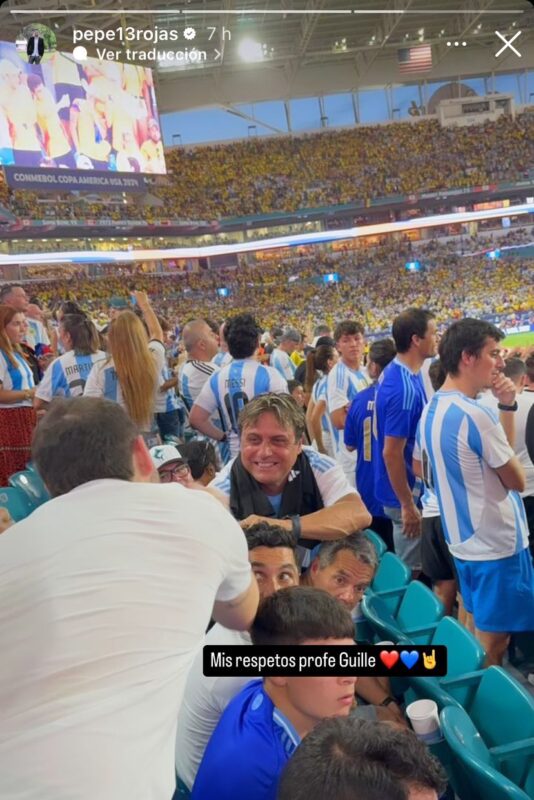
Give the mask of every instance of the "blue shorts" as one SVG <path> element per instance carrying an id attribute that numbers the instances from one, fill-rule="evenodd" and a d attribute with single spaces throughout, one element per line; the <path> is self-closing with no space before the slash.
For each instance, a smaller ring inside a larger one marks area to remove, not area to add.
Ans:
<path id="1" fill-rule="evenodd" d="M 475 627 L 482 631 L 506 633 L 530 631 L 534 630 L 534 570 L 529 550 L 525 548 L 520 552 L 510 557 L 489 561 L 470 561 L 454 558 L 459 578 L 460 590 L 465 608 L 474 618 Z"/>

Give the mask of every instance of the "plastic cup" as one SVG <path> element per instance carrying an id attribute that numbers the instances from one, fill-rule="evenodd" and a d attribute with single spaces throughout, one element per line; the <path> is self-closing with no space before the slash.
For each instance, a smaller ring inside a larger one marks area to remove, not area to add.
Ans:
<path id="1" fill-rule="evenodd" d="M 442 739 L 437 705 L 433 700 L 423 699 L 414 702 L 407 706 L 406 713 L 412 727 L 418 738 L 428 744 L 433 744 L 438 742 Z"/>

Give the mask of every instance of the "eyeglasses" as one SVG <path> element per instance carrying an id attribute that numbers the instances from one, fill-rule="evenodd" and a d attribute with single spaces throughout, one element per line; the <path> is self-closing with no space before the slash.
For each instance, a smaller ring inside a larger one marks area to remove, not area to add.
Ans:
<path id="1" fill-rule="evenodd" d="M 172 482 L 175 477 L 183 477 L 189 472 L 189 468 L 188 464 L 182 463 L 178 463 L 170 469 L 163 470 L 162 468 L 159 472 L 160 480 L 163 483 Z"/>

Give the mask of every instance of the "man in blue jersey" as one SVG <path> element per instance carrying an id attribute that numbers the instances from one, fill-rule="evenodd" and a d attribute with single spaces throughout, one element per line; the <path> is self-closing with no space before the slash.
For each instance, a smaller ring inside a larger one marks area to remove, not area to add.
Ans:
<path id="1" fill-rule="evenodd" d="M 227 706 L 208 744 L 193 787 L 192 800 L 275 800 L 281 771 L 302 740 L 322 719 L 349 715 L 354 703 L 355 677 L 268 677 L 248 684 Z M 336 600 L 321 590 L 294 587 L 280 590 L 272 595 L 261 606 L 251 630 L 253 644 L 262 646 L 305 645 L 347 646 L 353 644 L 353 623 L 349 612 Z"/>
<path id="2" fill-rule="evenodd" d="M 283 332 L 279 344 L 272 352 L 270 356 L 270 366 L 278 370 L 282 377 L 288 380 L 294 379 L 296 368 L 295 363 L 290 359 L 291 354 L 296 350 L 302 339 L 301 335 L 296 329 L 290 328 Z"/>
<path id="3" fill-rule="evenodd" d="M 383 339 L 372 343 L 369 350 L 367 368 L 370 379 L 374 381 L 373 385 L 357 393 L 349 409 L 345 422 L 344 439 L 347 450 L 357 452 L 356 481 L 362 499 L 373 518 L 370 528 L 382 537 L 389 550 L 393 550 L 392 522 L 385 514 L 382 504 L 376 501 L 374 468 L 372 454 L 372 427 L 377 381 L 381 373 L 395 357 L 395 347 L 391 339 Z"/>
<path id="4" fill-rule="evenodd" d="M 258 395 L 270 392 L 288 393 L 287 381 L 273 368 L 261 364 L 253 357 L 259 345 L 260 330 L 254 318 L 249 314 L 243 314 L 230 319 L 225 330 L 228 347 L 233 360 L 210 377 L 195 400 L 190 413 L 190 425 L 205 435 L 220 442 L 228 442 L 231 456 L 236 456 L 239 451 L 238 418 L 241 410 L 248 402 Z M 215 414 L 219 414 L 222 430 L 215 426 L 210 418 Z"/>
<path id="5" fill-rule="evenodd" d="M 301 443 L 306 424 L 304 412 L 289 395 L 271 393 L 256 398 L 244 407 L 239 417 L 239 427 L 241 435 L 241 453 L 224 468 L 210 485 L 229 497 L 230 510 L 245 528 L 257 522 L 268 521 L 293 531 L 299 542 L 299 552 L 305 567 L 310 563 L 310 552 L 320 541 L 340 538 L 369 526 L 371 517 L 355 489 L 350 486 L 340 466 L 332 459 Z"/>
<path id="6" fill-rule="evenodd" d="M 462 598 L 477 637 L 487 652 L 487 665 L 502 663 L 511 632 L 534 630 L 534 572 L 528 549 L 528 530 L 524 507 L 519 493 L 525 489 L 524 471 L 512 447 L 517 406 L 513 381 L 501 374 L 504 366 L 499 343 L 505 335 L 492 324 L 477 319 L 464 319 L 452 324 L 440 342 L 439 355 L 448 377 L 423 412 L 418 434 L 422 473 L 425 481 L 437 494 L 445 536 L 456 564 Z M 499 416 L 476 399 L 480 393 L 490 387 L 498 401 Z"/>
<path id="7" fill-rule="evenodd" d="M 374 451 L 376 498 L 383 506 L 386 514 L 393 522 L 393 535 L 396 553 L 410 566 L 415 577 L 421 569 L 420 540 L 422 529 L 422 518 L 418 506 L 422 485 L 413 472 L 412 456 L 417 427 L 426 399 L 420 372 L 424 360 L 436 354 L 436 325 L 432 313 L 423 309 L 409 308 L 394 319 L 392 329 L 397 355 L 380 376 L 376 394 L 373 424 L 373 443 Z"/>
<path id="8" fill-rule="evenodd" d="M 352 320 L 344 320 L 337 325 L 334 334 L 335 344 L 340 355 L 340 359 L 329 372 L 327 380 L 327 408 L 333 427 L 342 432 L 344 428 L 348 408 L 358 392 L 366 388 L 369 384 L 367 373 L 362 367 L 362 360 L 365 344 L 364 327 L 359 323 Z M 336 450 L 336 459 L 343 469 L 351 485 L 355 486 L 356 453 L 348 452 L 344 444 L 342 434 L 335 440 Z"/>

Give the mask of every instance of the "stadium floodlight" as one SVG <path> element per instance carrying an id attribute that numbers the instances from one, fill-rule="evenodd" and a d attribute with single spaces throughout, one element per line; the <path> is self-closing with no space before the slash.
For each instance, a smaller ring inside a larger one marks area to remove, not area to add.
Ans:
<path id="1" fill-rule="evenodd" d="M 261 44 L 255 40 L 249 37 L 245 37 L 238 45 L 238 54 L 242 61 L 249 62 L 256 62 L 264 60 L 264 50 Z"/>

